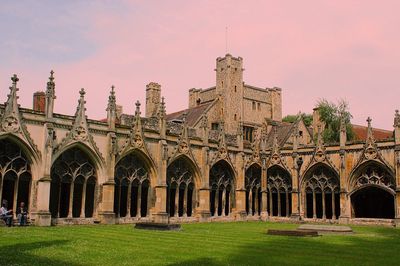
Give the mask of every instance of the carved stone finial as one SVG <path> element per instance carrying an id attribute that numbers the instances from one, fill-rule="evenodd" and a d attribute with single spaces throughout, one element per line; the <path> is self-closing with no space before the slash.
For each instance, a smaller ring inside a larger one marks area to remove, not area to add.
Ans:
<path id="1" fill-rule="evenodd" d="M 116 109 L 116 101 L 115 90 L 115 86 L 113 85 L 112 84 L 111 89 L 108 101 L 107 111 L 115 111 Z"/>
<path id="2" fill-rule="evenodd" d="M 13 86 L 17 86 L 17 81 L 18 83 L 19 79 L 16 74 L 15 74 L 11 77 L 12 83 Z"/>
<path id="3" fill-rule="evenodd" d="M 340 119 L 340 131 L 342 132 L 346 132 L 346 125 L 345 120 L 343 116 L 341 116 Z"/>
<path id="4" fill-rule="evenodd" d="M 367 121 L 368 125 L 367 132 L 367 143 L 373 143 L 374 141 L 373 133 L 371 123 L 372 120 L 369 116 L 366 121 Z"/>
<path id="5" fill-rule="evenodd" d="M 182 115 L 182 121 L 184 125 L 185 125 L 187 121 L 187 117 L 188 113 L 187 110 L 185 110 Z"/>
<path id="6" fill-rule="evenodd" d="M 395 110 L 394 125 L 396 127 L 400 127 L 400 115 L 399 110 Z"/>
<path id="7" fill-rule="evenodd" d="M 80 92 L 80 96 L 83 100 L 85 94 L 86 94 L 84 87 L 83 89 L 82 87 L 80 91 L 79 94 Z"/>
<path id="8" fill-rule="evenodd" d="M 54 71 L 52 70 L 51 69 L 50 74 L 49 81 L 52 82 L 54 81 Z"/>
<path id="9" fill-rule="evenodd" d="M 141 105 L 139 101 L 137 100 L 135 104 L 136 106 L 135 115 L 136 117 L 140 116 L 141 112 L 140 111 L 140 107 Z"/>
<path id="10" fill-rule="evenodd" d="M 166 115 L 166 111 L 165 100 L 163 96 L 161 99 L 159 110 L 159 117 L 160 119 L 164 119 Z"/>

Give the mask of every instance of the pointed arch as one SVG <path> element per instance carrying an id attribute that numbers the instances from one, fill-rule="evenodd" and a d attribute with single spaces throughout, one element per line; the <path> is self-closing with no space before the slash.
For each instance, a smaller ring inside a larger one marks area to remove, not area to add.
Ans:
<path id="1" fill-rule="evenodd" d="M 272 166 L 267 169 L 267 202 L 268 200 L 267 209 L 270 216 L 287 217 L 291 216 L 292 210 L 291 202 L 292 194 L 292 178 L 290 172 L 285 168 L 277 164 Z"/>
<path id="2" fill-rule="evenodd" d="M 245 174 L 245 179 L 246 201 L 246 211 L 247 215 L 261 215 L 261 179 L 262 167 L 258 162 L 254 162 L 246 169 Z"/>
<path id="3" fill-rule="evenodd" d="M 209 176 L 210 198 L 210 211 L 212 216 L 225 216 L 229 215 L 234 204 L 235 192 L 236 183 L 235 172 L 231 165 L 228 161 L 222 159 L 215 162 L 210 169 Z"/>
<path id="4" fill-rule="evenodd" d="M 136 217 L 146 217 L 149 213 L 149 205 L 148 203 L 151 196 L 151 184 L 155 184 L 157 178 L 154 165 L 151 159 L 142 151 L 138 149 L 130 149 L 121 156 L 118 159 L 115 166 L 114 177 L 115 182 L 114 197 L 114 212 L 117 217 L 129 217 L 127 218 Z"/>
<path id="5" fill-rule="evenodd" d="M 7 133 L 5 134 L 1 134 L 0 136 L 0 140 L 7 140 L 15 144 L 20 148 L 32 165 L 36 165 L 40 160 L 40 154 L 38 154 L 35 150 L 31 148 L 27 142 L 23 139 L 11 133 Z"/>
<path id="6" fill-rule="evenodd" d="M 184 154 L 180 154 L 168 165 L 166 178 L 167 188 L 167 196 L 166 207 L 167 211 L 171 217 L 192 217 L 196 204 L 196 188 L 201 187 L 201 181 L 200 170 L 193 160 L 188 156 Z"/>
<path id="7" fill-rule="evenodd" d="M 13 210 L 13 213 L 16 213 L 17 208 L 23 201 L 29 209 L 29 203 L 30 203 L 32 176 L 32 161 L 27 154 L 26 154 L 22 144 L 12 138 L 1 138 L 0 141 L 0 202 L 7 201 L 8 208 Z"/>
<path id="8" fill-rule="evenodd" d="M 52 157 L 52 166 L 56 160 L 63 154 L 68 151 L 72 149 L 78 149 L 85 153 L 85 154 L 91 161 L 95 167 L 96 168 L 96 172 L 100 172 L 103 171 L 104 166 L 104 162 L 102 157 L 94 150 L 88 145 L 86 143 L 79 141 L 75 142 L 72 142 L 64 146 L 60 149 L 55 151 Z"/>
<path id="9" fill-rule="evenodd" d="M 300 182 L 300 189 L 301 187 L 304 203 L 306 218 L 335 219 L 340 216 L 340 179 L 336 170 L 329 165 L 323 162 L 318 162 L 310 167 L 304 174 Z"/>
<path id="10" fill-rule="evenodd" d="M 395 175 L 392 169 L 385 164 L 380 161 L 376 160 L 367 160 L 356 167 L 351 171 L 350 176 L 348 180 L 348 186 L 351 193 L 359 188 L 364 186 L 373 184 L 382 188 L 389 191 L 394 194 L 395 188 Z"/>
<path id="11" fill-rule="evenodd" d="M 53 218 L 89 218 L 94 216 L 96 211 L 96 203 L 98 180 L 98 169 L 91 153 L 87 149 L 83 149 L 81 145 L 70 145 L 67 149 L 59 153 L 52 164 L 50 174 L 51 179 L 49 208 Z"/>

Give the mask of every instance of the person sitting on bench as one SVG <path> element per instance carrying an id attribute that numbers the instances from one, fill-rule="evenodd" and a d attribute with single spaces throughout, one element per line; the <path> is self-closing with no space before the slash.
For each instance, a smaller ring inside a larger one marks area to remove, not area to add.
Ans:
<path id="1" fill-rule="evenodd" d="M 7 226 L 11 227 L 12 225 L 13 216 L 12 214 L 12 210 L 8 210 L 7 207 L 8 207 L 8 203 L 7 200 L 3 200 L 2 205 L 2 207 L 0 209 L 0 218 L 5 222 Z"/>
<path id="2" fill-rule="evenodd" d="M 18 222 L 20 226 L 25 226 L 27 222 L 27 218 L 28 212 L 24 202 L 21 202 L 19 207 L 17 209 L 17 214 Z"/>

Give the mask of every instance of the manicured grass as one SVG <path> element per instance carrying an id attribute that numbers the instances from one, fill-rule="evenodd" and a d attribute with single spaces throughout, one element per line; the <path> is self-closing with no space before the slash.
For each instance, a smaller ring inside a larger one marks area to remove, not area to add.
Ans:
<path id="1" fill-rule="evenodd" d="M 291 224 L 256 222 L 238 222 L 236 223 L 214 223 L 192 224 L 183 225 L 183 230 L 178 232 L 164 232 L 133 229 L 133 225 L 62 226 L 43 228 L 36 227 L 14 228 L 0 228 L 0 239 L 1 265 L 229 265 L 364 265 L 400 265 L 400 230 L 395 228 L 373 227 L 354 227 L 355 235 L 325 235 L 321 237 L 307 238 L 275 236 L 265 235 L 266 229 L 294 229 L 298 225 Z"/>

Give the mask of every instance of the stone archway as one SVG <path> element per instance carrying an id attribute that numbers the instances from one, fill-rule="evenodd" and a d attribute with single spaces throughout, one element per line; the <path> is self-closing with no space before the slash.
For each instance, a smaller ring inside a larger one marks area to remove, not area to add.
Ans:
<path id="1" fill-rule="evenodd" d="M 96 169 L 93 163 L 87 154 L 78 147 L 73 147 L 62 153 L 55 161 L 52 166 L 51 171 L 50 201 L 49 206 L 50 211 L 53 218 L 88 218 L 93 217 L 95 210 L 97 177 L 96 176 Z"/>
<path id="2" fill-rule="evenodd" d="M 29 207 L 30 191 L 32 178 L 31 167 L 31 163 L 26 155 L 19 146 L 15 143 L 6 139 L 2 139 L 0 142 L 0 196 L 1 202 L 7 201 L 8 209 L 12 209 L 15 214 L 17 208 L 21 202 L 24 202 L 26 207 Z"/>
<path id="3" fill-rule="evenodd" d="M 352 210 L 352 218 L 368 218 L 391 219 L 395 218 L 395 184 L 393 175 L 382 165 L 376 162 L 368 162 L 360 166 L 358 170 L 354 172 L 353 178 L 351 180 L 351 186 L 353 190 L 350 195 Z"/>
<path id="4" fill-rule="evenodd" d="M 247 215 L 261 215 L 261 206 L 262 202 L 261 191 L 261 167 L 257 164 L 253 164 L 245 171 L 245 178 L 246 200 L 246 211 Z"/>
<path id="5" fill-rule="evenodd" d="M 267 185 L 268 189 L 267 204 L 267 210 L 270 216 L 289 217 L 291 214 L 292 183 L 291 181 L 291 177 L 288 171 L 279 166 L 274 166 L 269 168 L 267 172 Z"/>
<path id="6" fill-rule="evenodd" d="M 188 158 L 184 156 L 180 156 L 180 157 L 176 159 L 168 166 L 167 171 L 167 194 L 166 209 L 170 217 L 189 217 L 193 216 L 193 212 L 195 208 L 195 171 L 194 166 Z"/>
<path id="7" fill-rule="evenodd" d="M 306 172 L 302 186 L 305 211 L 304 211 L 306 218 L 321 219 L 337 219 L 340 214 L 340 183 L 338 175 L 334 171 L 334 170 L 323 164 L 317 164 Z"/>
<path id="8" fill-rule="evenodd" d="M 150 176 L 149 174 L 150 170 L 147 166 L 142 158 L 137 153 L 133 152 L 123 157 L 115 166 L 115 174 L 114 181 L 115 179 L 114 202 L 114 212 L 117 217 L 136 217 L 136 218 L 148 216 L 149 212 L 149 203 L 148 205 L 150 194 Z"/>
<path id="9" fill-rule="evenodd" d="M 234 200 L 234 174 L 233 170 L 230 165 L 225 160 L 220 160 L 211 167 L 209 176 L 210 198 L 210 208 L 211 216 L 226 216 L 230 215 L 232 207 Z"/>

